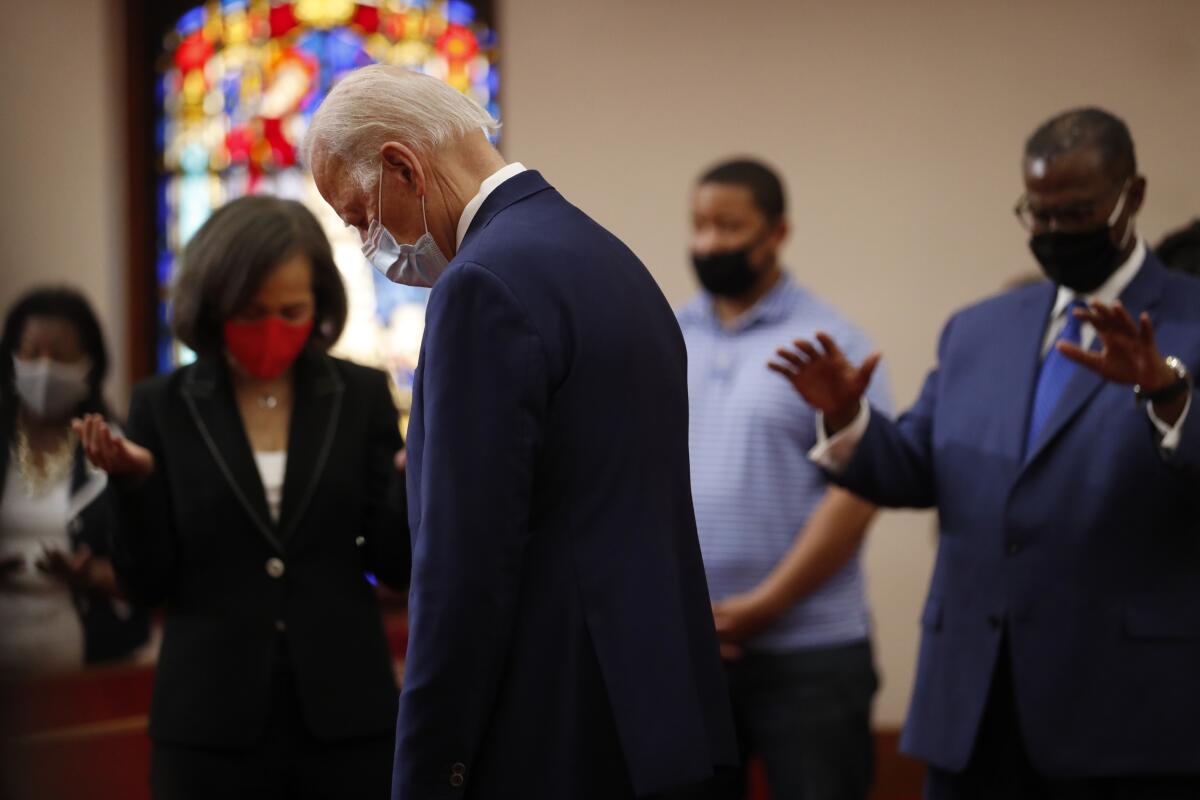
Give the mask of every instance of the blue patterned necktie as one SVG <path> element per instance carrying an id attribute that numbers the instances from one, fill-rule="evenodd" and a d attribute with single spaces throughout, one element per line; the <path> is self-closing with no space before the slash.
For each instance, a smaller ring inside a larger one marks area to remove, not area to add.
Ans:
<path id="1" fill-rule="evenodd" d="M 1066 323 L 1055 339 L 1042 362 L 1030 415 L 1025 448 L 1026 457 L 1031 455 L 1035 442 L 1059 401 L 1076 368 L 1076 364 L 1060 353 L 1057 348 L 1057 342 L 1068 342 L 1080 346 L 1082 322 L 1074 316 L 1074 310 L 1085 308 L 1085 302 L 1075 299 L 1065 308 Z"/>

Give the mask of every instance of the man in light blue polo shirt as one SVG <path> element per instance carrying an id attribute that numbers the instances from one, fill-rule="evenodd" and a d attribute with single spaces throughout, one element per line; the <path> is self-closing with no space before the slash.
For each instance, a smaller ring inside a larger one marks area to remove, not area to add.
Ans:
<path id="1" fill-rule="evenodd" d="M 743 756 L 763 758 L 773 800 L 833 800 L 866 798 L 873 766 L 869 708 L 877 686 L 870 646 L 870 622 L 857 552 L 876 507 L 827 483 L 821 471 L 806 457 L 815 440 L 814 411 L 766 367 L 779 343 L 823 331 L 833 336 L 857 363 L 873 351 L 869 341 L 849 321 L 793 281 L 779 266 L 779 252 L 788 231 L 783 186 L 777 175 L 762 163 L 742 160 L 719 164 L 701 177 L 692 196 L 692 258 L 703 292 L 678 314 L 689 354 L 690 444 L 693 495 L 702 552 L 729 681 Z M 704 797 L 741 800 L 745 774 L 737 774 Z M 886 382 L 878 372 L 870 393 L 876 407 L 890 408 Z"/>

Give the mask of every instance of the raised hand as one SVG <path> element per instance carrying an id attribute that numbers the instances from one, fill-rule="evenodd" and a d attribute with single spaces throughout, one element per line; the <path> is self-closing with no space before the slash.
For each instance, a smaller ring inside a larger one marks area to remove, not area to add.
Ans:
<path id="1" fill-rule="evenodd" d="M 120 475 L 145 478 L 154 470 L 154 457 L 150 451 L 113 432 L 105 419 L 98 414 L 89 414 L 72 422 L 73 428 L 79 437 L 86 455 L 93 465 L 113 475 Z"/>
<path id="2" fill-rule="evenodd" d="M 793 343 L 795 350 L 781 348 L 776 352 L 782 362 L 770 362 L 767 367 L 786 377 L 810 406 L 824 413 L 827 430 L 833 434 L 852 423 L 859 410 L 860 401 L 868 386 L 881 357 L 878 352 L 873 353 L 857 368 L 848 360 L 831 337 L 823 332 L 817 332 L 816 337 L 822 349 L 807 340 L 797 340 Z"/>
<path id="3" fill-rule="evenodd" d="M 1074 310 L 1076 318 L 1092 325 L 1102 345 L 1100 352 L 1089 351 L 1069 342 L 1059 342 L 1056 347 L 1064 356 L 1113 382 L 1129 385 L 1138 384 L 1151 393 L 1176 381 L 1176 375 L 1167 365 L 1156 344 L 1153 326 L 1148 315 L 1144 311 L 1136 322 L 1119 301 L 1111 306 L 1093 300 L 1088 307 Z"/>

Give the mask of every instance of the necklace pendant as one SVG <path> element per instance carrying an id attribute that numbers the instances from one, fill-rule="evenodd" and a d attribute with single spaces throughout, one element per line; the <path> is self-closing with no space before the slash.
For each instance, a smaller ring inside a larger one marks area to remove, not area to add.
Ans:
<path id="1" fill-rule="evenodd" d="M 273 410 L 279 406 L 279 399 L 274 395 L 268 394 L 260 397 L 259 402 L 260 407 Z"/>

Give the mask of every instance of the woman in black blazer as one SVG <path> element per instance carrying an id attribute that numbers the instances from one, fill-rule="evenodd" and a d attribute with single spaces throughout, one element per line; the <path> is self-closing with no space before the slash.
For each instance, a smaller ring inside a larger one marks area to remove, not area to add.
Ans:
<path id="1" fill-rule="evenodd" d="M 118 577 L 132 597 L 167 609 L 150 719 L 152 788 L 155 798 L 272 797 L 387 798 L 389 790 L 397 694 L 389 651 L 369 573 L 398 590 L 407 586 L 410 559 L 403 486 L 392 461 L 403 445 L 386 375 L 326 355 L 344 325 L 347 300 L 327 241 L 312 213 L 296 202 L 259 196 L 238 199 L 218 210 L 188 243 L 173 291 L 173 332 L 199 355 L 197 362 L 140 385 L 133 393 L 126 439 L 114 434 L 95 416 L 77 423 L 90 459 L 113 476 L 108 495 L 120 523 L 113 551 Z"/>

